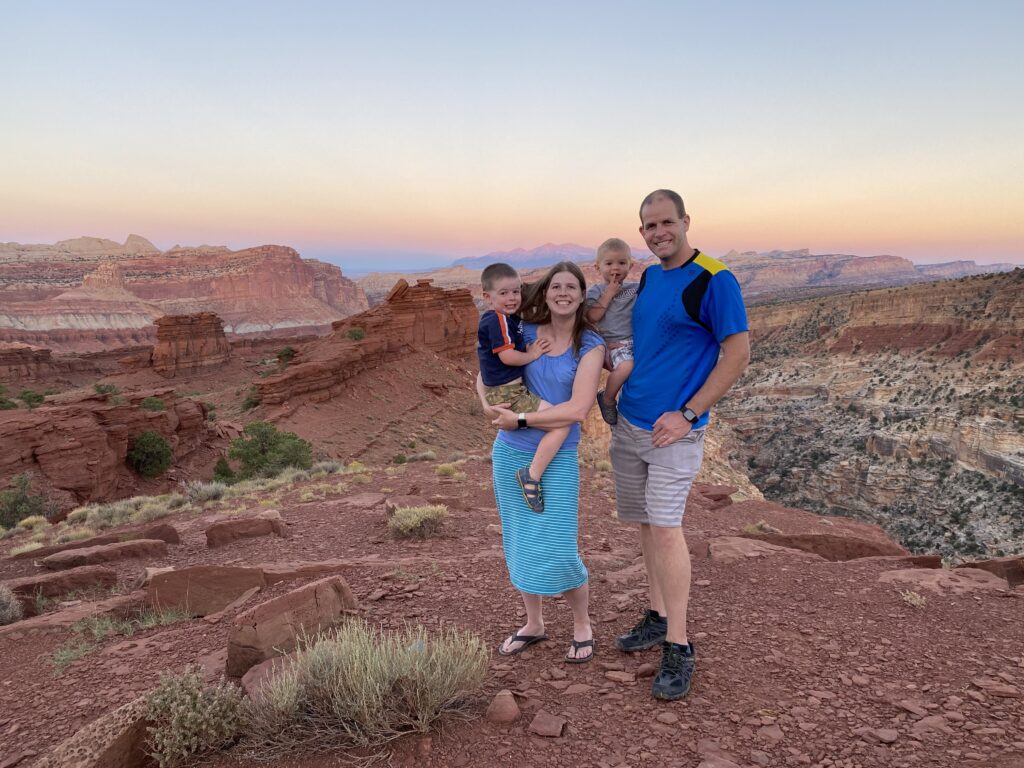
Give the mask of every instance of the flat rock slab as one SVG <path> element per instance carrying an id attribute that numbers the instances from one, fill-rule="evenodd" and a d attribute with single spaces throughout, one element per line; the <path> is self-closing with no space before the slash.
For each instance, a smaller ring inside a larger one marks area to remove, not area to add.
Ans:
<path id="1" fill-rule="evenodd" d="M 29 618 L 7 625 L 0 626 L 0 636 L 18 638 L 35 634 L 62 633 L 70 626 L 81 620 L 94 615 L 108 615 L 122 612 L 141 602 L 145 596 L 145 592 L 137 591 L 124 595 L 120 595 L 97 602 L 81 603 L 53 613 L 49 613 Z"/>
<path id="2" fill-rule="evenodd" d="M 161 572 L 153 575 L 147 588 L 147 600 L 150 605 L 160 608 L 179 608 L 197 616 L 205 616 L 222 610 L 251 589 L 263 587 L 267 585 L 261 568 L 203 565 Z"/>
<path id="3" fill-rule="evenodd" d="M 531 722 L 528 729 L 532 733 L 546 737 L 555 738 L 561 736 L 567 721 L 565 718 L 549 713 L 544 710 L 539 710 Z"/>
<path id="4" fill-rule="evenodd" d="M 342 500 L 341 503 L 346 507 L 364 510 L 372 509 L 384 503 L 385 499 L 384 494 L 371 492 L 361 492 L 353 495 Z"/>
<path id="5" fill-rule="evenodd" d="M 76 590 L 99 587 L 104 588 L 113 587 L 117 581 L 117 573 L 113 568 L 97 565 L 90 565 L 57 572 L 36 574 L 3 582 L 18 598 L 26 617 L 36 616 L 36 596 L 51 598 Z"/>
<path id="6" fill-rule="evenodd" d="M 86 548 L 100 545 L 140 539 L 157 539 L 162 540 L 169 544 L 180 544 L 180 534 L 171 524 L 160 523 L 140 530 L 126 531 L 104 534 L 81 540 L 47 546 L 9 557 L 13 560 L 28 559 L 37 559 L 61 552 Z"/>
<path id="7" fill-rule="evenodd" d="M 989 560 L 965 563 L 954 568 L 971 568 L 984 570 L 1006 579 L 1010 589 L 1024 583 L 1024 555 L 1014 555 Z"/>
<path id="8" fill-rule="evenodd" d="M 322 561 L 303 561 L 275 563 L 256 566 L 261 569 L 268 586 L 284 581 L 339 574 L 344 570 L 352 567 L 354 563 L 350 560 L 335 559 Z"/>
<path id="9" fill-rule="evenodd" d="M 161 557 L 166 553 L 167 542 L 157 539 L 138 539 L 61 552 L 43 558 L 39 564 L 50 570 L 64 570 L 81 566 L 114 561 L 128 558 Z"/>
<path id="10" fill-rule="evenodd" d="M 730 563 L 740 562 L 744 560 L 777 555 L 787 555 L 818 560 L 823 560 L 820 556 L 811 554 L 795 548 L 785 547 L 760 540 L 756 538 L 724 536 L 712 539 L 709 543 L 709 554 L 711 559 L 719 562 Z"/>
<path id="11" fill-rule="evenodd" d="M 146 697 L 142 696 L 89 723 L 62 743 L 36 764 L 37 768 L 141 768 L 151 764 L 146 747 L 147 728 L 149 724 L 145 719 Z"/>
<path id="12" fill-rule="evenodd" d="M 253 516 L 224 520 L 215 523 L 206 528 L 207 547 L 214 548 L 226 545 L 241 539 L 273 535 L 285 538 L 289 536 L 286 526 L 279 513 L 275 510 L 269 510 Z"/>
<path id="13" fill-rule="evenodd" d="M 772 544 L 777 546 L 800 550 L 817 555 L 829 561 L 843 561 L 865 557 L 878 556 L 901 556 L 910 554 L 907 550 L 894 542 L 886 540 L 867 539 L 849 535 L 825 534 L 744 533 L 743 536 Z"/>
<path id="14" fill-rule="evenodd" d="M 357 610 L 358 604 L 345 580 L 339 576 L 333 576 L 311 583 L 254 607 L 238 615 L 233 622 L 228 646 L 227 675 L 240 678 L 253 666 L 265 660 L 294 650 L 299 635 L 313 635 L 337 623 L 345 613 Z"/>
<path id="15" fill-rule="evenodd" d="M 1007 591 L 1007 580 L 987 571 L 971 568 L 962 568 L 955 571 L 935 569 L 907 569 L 888 571 L 881 574 L 878 580 L 883 583 L 906 585 L 912 589 L 923 589 L 938 594 L 944 594 L 947 590 L 956 595 L 981 591 Z"/>

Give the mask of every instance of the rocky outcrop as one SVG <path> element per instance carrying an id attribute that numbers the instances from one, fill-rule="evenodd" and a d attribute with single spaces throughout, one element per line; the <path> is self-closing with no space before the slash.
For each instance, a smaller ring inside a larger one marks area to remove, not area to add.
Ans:
<path id="1" fill-rule="evenodd" d="M 38 613 L 38 598 L 53 598 L 72 591 L 93 588 L 111 588 L 117 583 L 117 572 L 111 568 L 98 565 L 87 565 L 51 573 L 42 573 L 10 580 L 3 582 L 19 599 L 26 617 L 31 617 Z"/>
<path id="2" fill-rule="evenodd" d="M 148 754 L 147 739 L 149 723 L 146 719 L 146 697 L 142 696 L 98 718 L 78 731 L 38 762 L 36 768 L 142 768 L 153 763 Z"/>
<path id="3" fill-rule="evenodd" d="M 147 590 L 147 602 L 157 608 L 176 608 L 197 616 L 205 616 L 223 610 L 241 596 L 254 588 L 262 588 L 267 584 L 262 569 L 249 567 L 210 565 L 198 565 L 190 567 L 165 571 L 154 574 L 149 582 Z"/>
<path id="4" fill-rule="evenodd" d="M 328 329 L 332 322 L 368 307 L 364 292 L 334 265 L 303 259 L 290 247 L 268 245 L 236 251 L 217 247 L 175 248 L 163 253 L 141 238 L 131 238 L 123 245 L 97 239 L 68 240 L 53 246 L 0 245 L 0 297 L 0 341 L 19 341 L 62 351 L 91 351 L 117 346 L 153 343 L 151 323 L 164 314 L 178 315 L 213 312 L 223 318 L 227 334 L 299 333 L 301 329 Z"/>
<path id="5" fill-rule="evenodd" d="M 103 501 L 122 497 L 139 487 L 141 479 L 127 464 L 126 459 L 131 442 L 144 431 L 157 431 L 169 442 L 177 464 L 186 461 L 194 452 L 216 440 L 216 433 L 208 428 L 204 406 L 196 401 L 178 398 L 170 388 L 136 392 L 113 401 L 102 395 L 88 396 L 51 405 L 47 404 L 30 411 L 22 410 L 0 411 L 0 427 L 4 448 L 0 453 L 0 487 L 5 487 L 13 476 L 25 472 L 37 474 L 60 496 L 59 501 L 66 508 L 90 501 Z M 147 396 L 159 397 L 167 407 L 162 411 L 143 410 L 138 404 Z M 154 489 L 174 479 L 173 469 L 158 482 Z"/>
<path id="6" fill-rule="evenodd" d="M 312 636 L 336 623 L 344 614 L 357 609 L 357 602 L 342 576 L 332 576 L 304 586 L 261 604 L 238 615 L 234 621 L 229 641 L 226 671 L 229 676 L 240 677 L 257 663 L 293 650 L 300 636 Z"/>
<path id="7" fill-rule="evenodd" d="M 226 363 L 231 357 L 231 348 L 225 336 L 221 319 L 216 314 L 205 312 L 193 315 L 167 315 L 156 320 L 157 336 L 151 359 L 153 369 L 163 376 L 172 377 L 182 374 L 198 373 L 214 369 Z"/>
<path id="8" fill-rule="evenodd" d="M 461 358 L 470 355 L 475 347 L 478 312 L 467 289 L 445 290 L 432 286 L 429 280 L 421 280 L 413 287 L 399 280 L 384 303 L 368 311 L 334 324 L 331 336 L 303 347 L 301 363 L 291 365 L 286 371 L 255 383 L 262 404 L 278 404 L 297 397 L 306 397 L 315 401 L 328 400 L 344 390 L 347 380 L 361 372 L 413 350 L 427 350 L 446 357 Z"/>
<path id="9" fill-rule="evenodd" d="M 57 553 L 43 558 L 39 563 L 45 568 L 57 571 L 131 558 L 161 557 L 166 551 L 166 542 L 156 539 L 139 539 L 100 545 Z"/>
<path id="10" fill-rule="evenodd" d="M 280 513 L 275 510 L 266 510 L 253 516 L 234 518 L 216 522 L 206 528 L 205 532 L 208 548 L 214 548 L 221 547 L 242 539 L 273 535 L 284 538 L 288 537 L 288 531 L 285 523 L 282 519 Z"/>

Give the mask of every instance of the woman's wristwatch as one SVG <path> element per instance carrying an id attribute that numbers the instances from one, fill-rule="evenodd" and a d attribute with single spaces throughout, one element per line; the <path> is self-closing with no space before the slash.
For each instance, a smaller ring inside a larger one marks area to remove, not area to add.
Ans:
<path id="1" fill-rule="evenodd" d="M 517 416 L 517 429 L 524 429 L 528 428 L 526 413 L 519 413 Z"/>
<path id="2" fill-rule="evenodd" d="M 693 410 L 688 407 L 685 407 L 679 410 L 682 414 L 684 419 L 690 423 L 691 425 L 695 425 L 699 420 L 699 415 L 694 412 Z"/>

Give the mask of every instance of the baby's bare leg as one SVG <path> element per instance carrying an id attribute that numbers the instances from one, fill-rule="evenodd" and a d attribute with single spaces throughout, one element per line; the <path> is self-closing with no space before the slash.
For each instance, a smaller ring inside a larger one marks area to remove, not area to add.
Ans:
<path id="1" fill-rule="evenodd" d="M 542 478 L 543 474 L 561 447 L 571 428 L 567 426 L 547 431 L 539 444 L 529 468 L 531 478 L 538 481 Z M 551 404 L 541 400 L 536 410 L 540 411 L 551 407 Z"/>
<path id="2" fill-rule="evenodd" d="M 608 375 L 603 397 L 605 402 L 614 403 L 621 388 L 632 371 L 634 364 L 632 360 L 624 360 Z"/>

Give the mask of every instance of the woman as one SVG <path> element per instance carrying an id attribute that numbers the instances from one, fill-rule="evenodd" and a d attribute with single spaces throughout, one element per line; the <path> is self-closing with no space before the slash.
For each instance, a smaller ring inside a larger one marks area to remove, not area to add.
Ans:
<path id="1" fill-rule="evenodd" d="M 502 525 L 503 546 L 511 582 L 520 592 L 527 612 L 527 623 L 505 640 L 498 649 L 500 655 L 515 655 L 532 644 L 545 639 L 542 597 L 562 594 L 574 614 L 573 640 L 565 659 L 571 663 L 585 663 L 593 657 L 594 643 L 589 614 L 588 573 L 580 557 L 577 544 L 579 487 L 578 453 L 579 425 L 594 403 L 604 356 L 603 339 L 587 327 L 584 304 L 586 287 L 584 275 L 573 262 L 561 262 L 553 266 L 530 293 L 521 310 L 525 342 L 548 340 L 550 351 L 525 367 L 525 381 L 529 389 L 552 407 L 525 415 L 486 405 L 479 378 L 477 387 L 486 413 L 494 416 L 494 424 L 500 428 L 492 450 L 495 495 Z M 542 478 L 545 505 L 543 514 L 532 513 L 516 480 L 516 469 L 528 465 L 545 430 L 571 426 L 570 432 Z"/>

